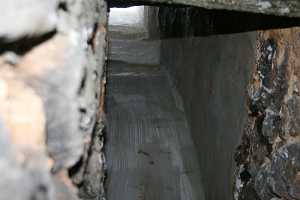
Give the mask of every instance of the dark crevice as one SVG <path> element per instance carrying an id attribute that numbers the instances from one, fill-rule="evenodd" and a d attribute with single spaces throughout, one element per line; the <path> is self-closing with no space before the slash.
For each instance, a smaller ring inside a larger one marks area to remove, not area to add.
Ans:
<path id="1" fill-rule="evenodd" d="M 85 87 L 87 79 L 87 73 L 88 73 L 86 68 L 84 68 L 84 70 L 80 84 L 80 85 L 78 89 L 78 93 L 79 95 L 82 94 L 83 91 Z"/>
<path id="2" fill-rule="evenodd" d="M 87 113 L 87 110 L 85 108 L 81 108 L 79 109 L 80 113 L 84 113 L 83 114 Z"/>
<path id="3" fill-rule="evenodd" d="M 77 185 L 78 188 L 83 187 L 84 187 L 84 175 L 85 175 L 87 171 L 87 167 L 89 159 L 91 156 L 93 150 L 92 149 L 95 142 L 94 140 L 95 140 L 97 129 L 97 124 L 95 124 L 93 129 L 91 138 L 93 138 L 90 144 L 89 145 L 85 147 L 85 151 L 84 154 L 75 165 L 71 167 L 68 171 L 69 176 L 72 177 L 73 183 Z M 80 109 L 81 112 L 86 112 L 86 110 L 84 109 Z"/>
<path id="4" fill-rule="evenodd" d="M 90 45 L 93 51 L 94 54 L 95 52 L 95 41 L 97 33 L 98 25 L 98 23 L 95 23 L 93 27 L 93 29 L 91 37 L 88 39 L 87 44 Z"/>
<path id="5" fill-rule="evenodd" d="M 68 2 L 63 2 L 65 1 L 61 2 L 58 4 L 58 9 L 60 10 L 64 10 L 62 11 L 68 12 L 69 10 L 67 3 Z"/>
<path id="6" fill-rule="evenodd" d="M 81 170 L 83 165 L 84 165 L 85 160 L 82 155 L 81 157 L 77 163 L 68 170 L 68 173 L 69 177 L 75 177 L 76 175 L 76 174 L 80 173 Z M 78 182 L 74 181 L 74 182 L 79 188 L 82 184 L 82 182 Z"/>
<path id="7" fill-rule="evenodd" d="M 251 179 L 251 174 L 245 169 L 240 173 L 240 177 L 242 181 L 242 182 L 247 184 Z"/>
<path id="8" fill-rule="evenodd" d="M 55 30 L 48 33 L 38 36 L 26 37 L 20 38 L 16 40 L 12 41 L 7 41 L 7 39 L 5 38 L 1 38 L 0 36 L 0 54 L 2 54 L 5 52 L 13 52 L 17 54 L 18 55 L 23 55 L 25 54 L 33 48 L 39 45 L 52 38 L 53 38 L 56 33 L 56 30 Z"/>

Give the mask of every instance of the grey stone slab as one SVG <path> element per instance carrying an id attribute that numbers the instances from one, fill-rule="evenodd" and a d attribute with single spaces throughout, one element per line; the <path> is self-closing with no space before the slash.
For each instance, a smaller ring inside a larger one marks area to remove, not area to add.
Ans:
<path id="1" fill-rule="evenodd" d="M 137 4 L 177 4 L 193 6 L 205 8 L 210 9 L 220 9 L 240 11 L 244 11 L 257 13 L 261 13 L 277 15 L 284 16 L 300 16 L 300 2 L 296 0 L 114 0 L 111 5 L 116 5 Z"/>

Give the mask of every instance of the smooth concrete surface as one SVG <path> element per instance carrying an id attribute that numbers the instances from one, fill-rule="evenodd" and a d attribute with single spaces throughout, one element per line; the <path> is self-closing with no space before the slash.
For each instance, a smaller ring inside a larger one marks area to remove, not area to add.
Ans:
<path id="1" fill-rule="evenodd" d="M 247 114 L 246 103 L 247 87 L 252 69 L 254 67 L 256 46 L 255 42 L 256 32 L 239 34 L 221 35 L 216 36 L 166 40 L 162 41 L 161 58 L 162 63 L 171 73 L 174 78 L 177 87 L 183 99 L 194 142 L 196 146 L 202 176 L 205 195 L 207 200 L 233 200 L 233 176 L 235 168 L 234 157 L 235 150 L 240 141 Z"/>
<path id="2" fill-rule="evenodd" d="M 109 59 L 113 60 L 122 61 L 130 63 L 147 64 L 152 64 L 156 65 L 159 64 L 160 60 L 160 40 L 136 40 L 116 39 L 112 38 L 111 40 L 110 38 L 109 51 Z"/>
<path id="3" fill-rule="evenodd" d="M 120 62 L 110 62 L 109 66 L 107 90 L 107 123 L 106 154 L 108 167 L 107 184 L 107 200 L 204 200 L 199 164 L 194 144 L 191 138 L 190 131 L 179 95 L 172 85 L 170 79 L 165 70 L 158 66 L 145 66 L 138 64 L 128 64 Z"/>

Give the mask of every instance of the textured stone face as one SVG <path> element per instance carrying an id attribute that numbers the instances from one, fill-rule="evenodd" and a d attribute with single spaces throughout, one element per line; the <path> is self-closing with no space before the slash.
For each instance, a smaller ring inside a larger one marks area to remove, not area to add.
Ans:
<path id="1" fill-rule="evenodd" d="M 101 0 L 47 0 L 41 1 L 31 0 L 1 1 L 0 6 L 2 12 L 0 22 L 0 116 L 1 120 L 0 133 L 1 152 L 0 159 L 0 170 L 7 172 L 0 182 L 1 199 L 18 199 L 22 200 L 39 199 L 78 199 L 77 190 L 80 184 L 85 181 L 85 175 L 89 168 L 80 163 L 81 159 L 92 160 L 88 152 L 95 139 L 92 134 L 96 122 L 102 126 L 102 110 L 97 107 L 103 107 L 102 97 L 104 80 L 103 75 L 105 59 L 107 10 L 106 3 Z M 89 161 L 84 163 L 93 163 L 93 169 L 100 170 L 99 177 L 104 175 L 103 163 Z M 103 190 L 99 185 L 96 189 L 97 195 L 103 195 Z M 102 152 L 102 147 L 97 151 Z M 99 181 L 100 186 L 104 181 Z M 12 192 L 18 188 L 18 192 Z M 73 172 L 68 174 L 69 169 Z M 97 140 L 97 144 L 102 142 Z"/>
<path id="2" fill-rule="evenodd" d="M 299 177 L 300 164 L 299 163 L 300 158 L 299 151 L 300 150 L 299 143 L 289 143 L 281 147 L 272 154 L 270 162 L 263 165 L 259 171 L 255 179 L 255 188 L 262 200 L 263 199 L 279 198 L 290 199 L 299 199 L 300 195 Z"/>
<path id="3" fill-rule="evenodd" d="M 40 35 L 55 29 L 56 24 L 58 20 L 57 9 L 59 1 L 57 0 L 46 0 L 42 1 L 38 0 L 12 0 L 8 1 L 2 1 L 0 6 L 1 10 L 1 14 L 0 25 L 1 23 L 0 32 L 0 38 L 12 40 L 22 37 L 29 36 Z"/>
<path id="4" fill-rule="evenodd" d="M 299 62 L 298 60 L 300 52 L 299 34 L 300 32 L 299 28 L 264 31 L 259 31 L 257 39 L 257 60 L 252 80 L 249 86 L 248 121 L 244 131 L 242 142 L 237 151 L 236 158 L 239 167 L 237 175 L 236 188 L 236 199 L 254 199 L 259 198 L 263 200 L 273 199 L 300 199 L 299 186 L 299 146 L 300 142 L 299 137 L 299 89 Z M 251 193 L 257 193 L 254 197 L 249 197 Z"/>

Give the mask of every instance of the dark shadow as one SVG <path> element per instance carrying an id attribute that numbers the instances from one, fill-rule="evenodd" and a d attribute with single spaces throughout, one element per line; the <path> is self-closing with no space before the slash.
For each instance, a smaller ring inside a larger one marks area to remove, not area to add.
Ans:
<path id="1" fill-rule="evenodd" d="M 192 7 L 173 7 L 160 7 L 159 12 L 159 18 L 160 26 L 163 38 L 191 36 L 205 36 L 219 34 L 223 34 L 238 33 L 258 30 L 262 30 L 293 27 L 296 26 L 300 26 L 300 18 L 293 18 L 277 16 L 259 14 L 244 12 L 221 10 L 210 10 Z"/>
<path id="2" fill-rule="evenodd" d="M 3 38 L 0 37 L 0 54 L 4 53 L 5 52 L 11 51 L 19 55 L 23 55 L 24 54 L 33 48 L 42 43 L 52 38 L 56 33 L 56 31 L 53 31 L 42 35 L 36 36 L 30 36 L 17 39 L 18 40 L 8 41 L 7 39 Z"/>

